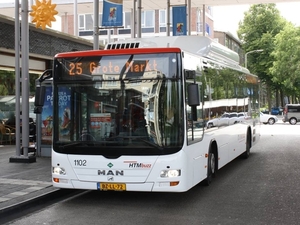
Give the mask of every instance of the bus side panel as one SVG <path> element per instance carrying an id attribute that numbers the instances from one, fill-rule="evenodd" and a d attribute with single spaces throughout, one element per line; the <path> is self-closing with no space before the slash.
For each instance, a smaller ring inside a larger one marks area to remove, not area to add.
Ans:
<path id="1" fill-rule="evenodd" d="M 203 140 L 200 142 L 189 145 L 187 149 L 185 150 L 189 158 L 193 159 L 191 171 L 193 171 L 193 186 L 207 178 L 207 168 L 208 160 L 205 155 L 209 152 L 210 144 L 214 141 L 216 142 L 218 150 L 218 168 L 221 168 L 240 155 L 246 150 L 246 139 L 248 124 L 238 124 L 230 126 L 221 128 L 213 128 L 206 130 Z M 190 162 L 187 163 L 190 164 Z"/>
<path id="2" fill-rule="evenodd" d="M 215 128 L 207 129 L 206 131 L 204 139 L 205 141 L 210 143 L 213 141 L 215 141 L 217 145 L 218 157 L 218 167 L 219 169 L 225 165 L 230 161 L 229 156 L 230 142 L 232 137 L 230 131 L 231 133 L 232 126 L 230 127 Z M 210 148 L 210 146 L 207 147 Z"/>
<path id="3" fill-rule="evenodd" d="M 256 121 L 255 126 L 252 127 L 252 146 L 250 147 L 253 147 L 260 139 L 261 126 L 259 122 L 257 122 Z"/>
<path id="4" fill-rule="evenodd" d="M 230 131 L 229 140 L 231 144 L 230 145 L 228 151 L 228 155 L 229 161 L 232 161 L 233 160 L 244 152 L 245 152 L 246 148 L 246 141 L 248 125 L 243 123 L 238 123 L 231 126 L 230 127 Z"/>
<path id="5" fill-rule="evenodd" d="M 189 160 L 187 162 L 189 170 L 190 177 L 192 178 L 190 182 L 191 182 L 190 186 L 194 186 L 196 185 L 207 177 L 207 158 L 206 156 L 208 152 L 209 148 L 210 141 L 209 136 L 207 139 L 205 136 L 201 142 L 194 143 L 189 145 L 185 147 L 185 151 Z"/>

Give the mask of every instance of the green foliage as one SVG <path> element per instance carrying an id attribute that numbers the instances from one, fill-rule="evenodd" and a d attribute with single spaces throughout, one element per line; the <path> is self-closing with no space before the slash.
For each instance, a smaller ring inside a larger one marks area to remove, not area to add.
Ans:
<path id="1" fill-rule="evenodd" d="M 36 90 L 35 85 L 36 87 L 35 83 L 36 79 L 41 75 L 39 74 L 30 74 L 30 81 L 29 85 L 30 83 L 29 90 L 30 88 L 30 92 L 29 94 L 33 96 L 34 94 L 35 96 L 35 88 Z"/>
<path id="2" fill-rule="evenodd" d="M 282 27 L 286 22 L 284 20 L 280 15 L 279 10 L 277 9 L 275 4 L 257 4 L 250 7 L 249 11 L 245 13 L 244 21 L 240 22 L 238 31 L 238 35 L 243 44 L 242 47 L 245 53 L 249 52 L 254 50 L 263 49 L 263 52 L 254 52 L 248 55 L 247 62 L 248 68 L 252 73 L 257 74 L 262 81 L 267 83 L 271 86 L 273 86 L 273 81 L 269 69 L 272 65 L 274 58 L 271 54 L 274 50 L 275 46 L 274 40 L 276 35 L 281 31 Z"/>
<path id="3" fill-rule="evenodd" d="M 217 99 L 236 98 L 243 98 L 246 96 L 245 95 L 243 87 L 247 84 L 247 80 L 245 76 L 244 76 L 239 73 L 227 68 L 217 67 L 213 68 L 212 66 L 212 68 L 208 68 L 205 73 L 204 79 L 202 82 L 202 86 L 205 87 L 209 86 L 209 87 L 213 88 L 213 92 L 211 94 L 211 98 L 217 100 Z M 208 89 L 207 91 L 206 95 L 207 93 L 208 95 Z"/>
<path id="4" fill-rule="evenodd" d="M 280 14 L 275 4 L 257 4 L 250 7 L 249 11 L 245 13 L 245 16 L 243 21 L 239 23 L 238 35 L 242 42 L 242 47 L 246 55 L 250 50 L 252 54 L 248 54 L 247 63 L 248 68 L 252 73 L 257 74 L 261 81 L 262 85 L 265 89 L 261 89 L 261 93 L 266 93 L 266 95 L 262 97 L 265 103 L 265 97 L 267 98 L 268 106 L 277 105 L 284 105 L 284 95 L 295 99 L 300 93 L 299 89 L 300 83 L 300 77 L 299 62 L 300 56 L 299 46 L 300 42 L 299 38 L 300 34 L 299 28 L 296 29 L 293 25 L 285 20 Z M 258 53 L 251 51 L 262 49 L 264 50 Z"/>
<path id="5" fill-rule="evenodd" d="M 15 72 L 13 71 L 0 70 L 0 96 L 13 95 L 15 95 L 16 91 L 15 90 Z M 35 93 L 35 80 L 40 76 L 37 74 L 30 74 L 29 79 L 30 77 L 29 85 L 29 89 L 30 95 L 34 95 Z M 20 86 L 22 85 L 21 78 L 20 79 Z M 21 93 L 21 86 L 20 88 L 20 95 Z"/>
<path id="6" fill-rule="evenodd" d="M 1 83 L 0 95 L 4 96 L 7 95 L 14 95 L 15 93 L 15 72 L 11 71 L 0 70 L 0 85 Z"/>
<path id="7" fill-rule="evenodd" d="M 283 88 L 285 92 L 290 95 L 295 95 L 295 94 L 299 96 L 300 92 L 299 88 L 300 84 L 300 69 L 299 71 L 300 63 L 300 27 L 295 27 L 289 23 L 284 28 L 275 38 L 275 48 L 272 54 L 274 61 L 270 71 L 273 76 L 272 81 Z"/>

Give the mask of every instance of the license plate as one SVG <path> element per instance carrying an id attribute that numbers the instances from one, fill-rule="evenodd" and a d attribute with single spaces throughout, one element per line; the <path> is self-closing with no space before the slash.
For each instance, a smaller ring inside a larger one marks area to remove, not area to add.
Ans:
<path id="1" fill-rule="evenodd" d="M 100 190 L 107 191 L 111 190 L 114 191 L 126 191 L 126 184 L 122 183 L 98 183 L 99 186 L 98 186 Z"/>

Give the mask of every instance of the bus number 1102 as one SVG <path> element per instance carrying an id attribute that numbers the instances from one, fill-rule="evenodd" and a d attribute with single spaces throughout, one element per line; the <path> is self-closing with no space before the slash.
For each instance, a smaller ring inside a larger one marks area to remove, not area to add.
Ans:
<path id="1" fill-rule="evenodd" d="M 86 166 L 87 161 L 85 160 L 74 160 L 75 167 L 76 166 Z"/>

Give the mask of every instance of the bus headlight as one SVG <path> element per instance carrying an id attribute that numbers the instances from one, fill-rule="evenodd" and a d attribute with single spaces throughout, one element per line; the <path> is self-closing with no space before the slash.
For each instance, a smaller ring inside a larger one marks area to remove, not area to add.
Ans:
<path id="1" fill-rule="evenodd" d="M 66 172 L 64 168 L 60 167 L 53 167 L 53 172 L 52 170 L 53 174 L 62 175 L 66 175 Z"/>
<path id="2" fill-rule="evenodd" d="M 163 178 L 171 178 L 181 176 L 181 170 L 162 170 L 160 174 L 160 177 Z"/>

